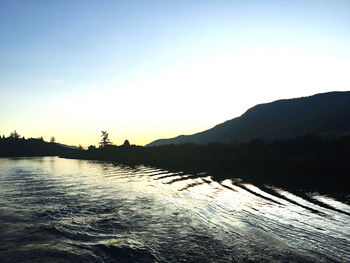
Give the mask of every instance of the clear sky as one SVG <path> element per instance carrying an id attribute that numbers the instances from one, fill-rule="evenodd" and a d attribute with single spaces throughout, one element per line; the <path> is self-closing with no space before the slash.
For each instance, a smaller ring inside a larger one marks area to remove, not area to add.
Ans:
<path id="1" fill-rule="evenodd" d="M 304 96 L 335 90 L 350 90 L 350 1 L 324 0 L 279 0 L 233 1 L 213 0 L 105 1 L 72 0 L 66 1 L 0 0 L 0 134 L 8 135 L 14 129 L 26 137 L 43 137 L 47 140 L 54 135 L 60 143 L 86 146 L 98 143 L 101 129 L 108 131 L 113 142 L 120 145 L 126 139 L 135 144 L 144 145 L 156 139 L 198 132 L 240 115 L 254 105 L 279 99 Z"/>

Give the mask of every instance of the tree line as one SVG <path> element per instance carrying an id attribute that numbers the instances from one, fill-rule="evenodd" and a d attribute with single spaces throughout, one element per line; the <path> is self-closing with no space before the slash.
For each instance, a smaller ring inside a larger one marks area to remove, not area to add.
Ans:
<path id="1" fill-rule="evenodd" d="M 1 136 L 0 137 L 0 141 L 3 140 L 17 140 L 22 139 L 20 140 L 25 140 L 27 139 L 23 136 L 19 135 L 17 131 L 15 129 L 13 132 L 12 131 L 8 137 L 5 137 L 5 135 Z M 41 137 L 33 138 L 28 138 L 28 140 L 38 140 L 45 141 L 43 137 L 44 136 L 39 136 Z M 50 143 L 55 143 L 56 141 L 56 139 L 53 135 L 50 139 Z"/>
<path id="2" fill-rule="evenodd" d="M 0 137 L 0 156 L 58 156 L 68 158 L 102 160 L 131 165 L 143 164 L 167 169 L 184 170 L 191 172 L 213 171 L 213 175 L 219 180 L 227 178 L 238 177 L 255 182 L 276 184 L 289 187 L 306 187 L 312 189 L 326 188 L 350 193 L 348 186 L 350 182 L 350 136 L 345 136 L 334 139 L 329 139 L 315 135 L 307 135 L 292 139 L 267 141 L 257 138 L 248 142 L 231 144 L 219 143 L 210 143 L 206 145 L 189 144 L 154 146 L 156 147 L 147 147 L 131 145 L 127 139 L 123 145 L 117 146 L 112 143 L 107 132 L 102 131 L 98 149 L 90 145 L 87 150 L 64 147 L 54 142 L 45 142 L 42 137 L 25 139 L 14 132 L 8 137 Z"/>
<path id="3" fill-rule="evenodd" d="M 37 156 L 57 156 L 61 154 L 68 154 L 72 149 L 68 148 L 56 143 L 56 139 L 53 135 L 48 143 L 42 136 L 35 138 L 26 138 L 22 136 L 16 131 L 11 132 L 8 137 L 0 136 L 0 157 L 14 157 Z"/>

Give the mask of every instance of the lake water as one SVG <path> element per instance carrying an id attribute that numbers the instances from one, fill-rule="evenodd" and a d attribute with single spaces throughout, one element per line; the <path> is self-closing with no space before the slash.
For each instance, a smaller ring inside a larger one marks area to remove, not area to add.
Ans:
<path id="1" fill-rule="evenodd" d="M 63 159 L 55 157 L 32 158 L 0 159 L 0 262 L 350 262 L 350 207 L 346 204 L 326 196 L 313 193 L 308 194 L 308 198 L 301 197 L 281 189 L 270 187 L 271 191 L 265 191 L 253 185 L 233 183 L 230 179 L 218 183 L 205 173 L 195 176 L 181 172 L 176 173 L 145 166 L 128 167 L 103 162 Z"/>

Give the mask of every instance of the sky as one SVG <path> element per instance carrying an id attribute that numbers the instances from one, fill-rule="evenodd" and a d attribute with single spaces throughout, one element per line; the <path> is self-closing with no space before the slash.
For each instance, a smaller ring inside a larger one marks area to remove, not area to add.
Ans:
<path id="1" fill-rule="evenodd" d="M 102 130 L 108 132 L 113 143 L 120 145 L 127 139 L 133 144 L 144 145 L 156 139 L 196 133 L 210 128 L 222 122 L 239 116 L 252 106 L 280 99 L 300 97 L 324 92 L 350 90 L 350 1 L 325 0 L 279 0 L 233 1 L 215 0 L 106 1 L 72 0 L 66 1 L 0 0 L 0 134 L 7 136 L 14 130 L 26 137 L 43 137 L 47 140 L 54 135 L 59 143 L 84 146 L 97 145 Z"/>

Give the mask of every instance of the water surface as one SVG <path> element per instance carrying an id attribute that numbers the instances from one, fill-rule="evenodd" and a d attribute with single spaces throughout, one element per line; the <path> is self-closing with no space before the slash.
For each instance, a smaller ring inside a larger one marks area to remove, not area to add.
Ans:
<path id="1" fill-rule="evenodd" d="M 205 173 L 197 175 L 169 171 L 145 166 L 131 167 L 93 161 L 61 159 L 56 157 L 0 159 L 0 257 L 3 262 L 317 262 L 350 262 L 350 206 L 332 198 L 315 193 L 309 193 L 306 198 L 272 186 L 263 189 L 250 184 L 240 184 L 231 180 L 217 182 Z"/>

